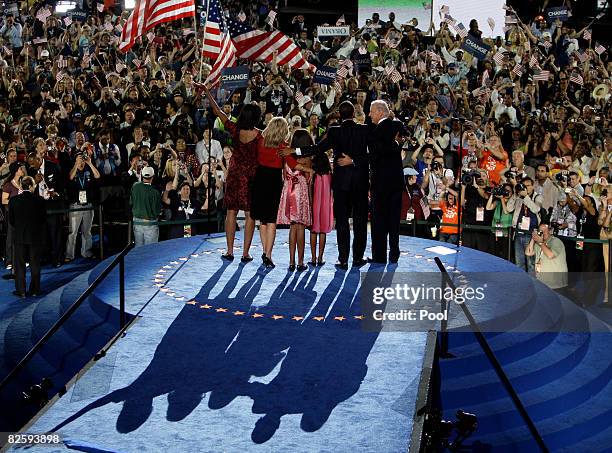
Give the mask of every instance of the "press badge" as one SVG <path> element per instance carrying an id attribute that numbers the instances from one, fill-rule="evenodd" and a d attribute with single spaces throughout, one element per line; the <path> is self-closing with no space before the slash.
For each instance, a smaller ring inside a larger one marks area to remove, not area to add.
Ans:
<path id="1" fill-rule="evenodd" d="M 530 217 L 526 216 L 523 216 L 521 221 L 520 224 L 519 229 L 524 230 L 529 230 L 530 228 Z"/>
<path id="2" fill-rule="evenodd" d="M 406 219 L 408 222 L 412 222 L 413 221 L 415 217 L 414 211 L 411 207 L 407 212 Z"/>
<path id="3" fill-rule="evenodd" d="M 477 207 L 476 214 L 476 221 L 480 222 L 484 221 L 484 215 L 485 209 L 482 207 Z"/>
<path id="4" fill-rule="evenodd" d="M 184 233 L 183 237 L 191 237 L 192 232 L 191 225 L 184 225 Z"/>
<path id="5" fill-rule="evenodd" d="M 502 228 L 502 224 L 500 223 L 496 223 L 496 225 L 495 225 L 497 229 L 495 231 L 495 236 L 496 238 L 503 237 L 503 230 L 500 228 Z"/>
<path id="6" fill-rule="evenodd" d="M 580 241 L 579 239 L 584 239 L 584 237 L 583 235 L 579 235 L 575 238 L 579 240 L 576 243 L 576 249 L 582 251 L 584 247 L 584 241 Z"/>
<path id="7" fill-rule="evenodd" d="M 194 209 L 192 208 L 186 208 L 185 211 L 186 214 L 191 216 L 194 212 Z"/>
<path id="8" fill-rule="evenodd" d="M 85 190 L 81 190 L 80 192 L 79 190 L 79 203 L 82 204 L 87 204 L 87 193 Z"/>

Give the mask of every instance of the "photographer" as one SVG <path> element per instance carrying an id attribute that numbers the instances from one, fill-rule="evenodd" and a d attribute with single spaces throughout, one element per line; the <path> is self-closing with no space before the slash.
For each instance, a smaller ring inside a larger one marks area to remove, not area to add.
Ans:
<path id="1" fill-rule="evenodd" d="M 493 189 L 487 202 L 486 211 L 494 211 L 491 225 L 494 229 L 492 233 L 492 252 L 500 258 L 509 259 L 508 252 L 510 236 L 509 232 L 512 225 L 513 214 L 508 208 L 508 200 L 513 196 L 514 187 L 510 183 L 505 183 Z"/>
<path id="2" fill-rule="evenodd" d="M 74 166 L 70 172 L 67 190 L 67 198 L 70 209 L 91 208 L 93 199 L 95 195 L 94 189 L 96 188 L 95 180 L 100 179 L 101 175 L 97 169 L 93 164 L 91 159 L 87 153 L 77 154 Z M 83 210 L 68 213 L 69 229 L 69 233 L 66 245 L 65 262 L 69 262 L 74 259 L 76 238 L 80 228 L 81 234 L 81 256 L 92 259 L 93 255 L 91 250 L 92 244 L 91 230 L 94 214 L 93 210 Z"/>
<path id="3" fill-rule="evenodd" d="M 536 278 L 552 289 L 558 290 L 567 287 L 568 283 L 568 271 L 564 245 L 558 238 L 554 237 L 549 224 L 543 220 L 538 227 L 532 231 L 530 239 L 525 251 L 525 255 L 534 259 L 535 264 L 534 266 Z"/>
<path id="4" fill-rule="evenodd" d="M 532 179 L 527 177 L 514 186 L 515 196 L 509 199 L 507 206 L 509 211 L 513 213 L 513 219 L 512 224 L 515 229 L 514 245 L 515 257 L 515 264 L 527 272 L 534 272 L 534 267 L 533 258 L 525 255 L 525 250 L 530 240 L 531 234 L 540 222 L 540 214 L 542 202 L 542 197 L 535 193 Z"/>
<path id="5" fill-rule="evenodd" d="M 458 193 L 449 187 L 445 195 L 445 200 L 440 203 L 440 208 L 442 213 L 441 218 L 441 224 L 451 224 L 449 225 L 440 225 L 440 234 L 439 239 L 440 241 L 458 245 L 459 239 L 459 228 L 458 223 L 459 215 L 459 211 L 456 198 Z"/>
<path id="6" fill-rule="evenodd" d="M 417 181 L 418 184 L 423 185 L 423 181 L 425 176 L 426 171 L 428 171 L 433 161 L 434 153 L 434 148 L 432 144 L 427 144 L 423 141 L 419 147 L 414 150 L 411 157 L 412 162 L 416 171 L 418 172 Z M 420 160 L 418 157 L 421 152 L 423 157 Z M 422 187 L 427 187 L 426 185 Z"/>
<path id="7" fill-rule="evenodd" d="M 551 180 L 548 166 L 543 163 L 537 164 L 536 175 L 534 183 L 534 189 L 536 193 L 542 196 L 542 208 L 548 211 L 556 206 L 557 201 L 561 194 L 558 186 Z M 561 172 L 555 175 L 555 178 L 558 183 L 567 182 L 567 177 L 563 178 L 564 174 Z"/>
<path id="8" fill-rule="evenodd" d="M 486 190 L 488 186 L 487 172 L 476 168 L 476 161 L 471 161 L 467 170 L 464 171 L 461 178 L 461 185 L 462 215 L 461 222 L 466 225 L 483 226 L 488 226 L 491 222 L 491 218 L 485 208 L 489 196 Z M 479 250 L 489 253 L 490 247 L 489 232 L 479 229 L 473 229 L 465 228 L 462 233 L 462 245 Z"/>

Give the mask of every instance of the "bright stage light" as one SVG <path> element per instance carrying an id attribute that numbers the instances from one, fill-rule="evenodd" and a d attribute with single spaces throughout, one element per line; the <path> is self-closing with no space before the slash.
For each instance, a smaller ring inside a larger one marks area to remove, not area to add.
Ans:
<path id="1" fill-rule="evenodd" d="M 125 0 L 124 9 L 126 10 L 130 10 L 134 9 L 135 5 L 135 0 Z"/>
<path id="2" fill-rule="evenodd" d="M 55 12 L 58 13 L 65 13 L 76 8 L 76 2 L 72 1 L 59 1 L 56 5 Z"/>

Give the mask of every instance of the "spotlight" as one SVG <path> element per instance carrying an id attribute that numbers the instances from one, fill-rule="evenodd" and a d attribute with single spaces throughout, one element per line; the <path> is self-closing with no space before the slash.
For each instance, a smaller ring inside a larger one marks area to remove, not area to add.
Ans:
<path id="1" fill-rule="evenodd" d="M 55 12 L 60 14 L 64 14 L 71 10 L 74 10 L 76 7 L 76 2 L 72 1 L 67 1 L 59 0 L 56 5 Z"/>

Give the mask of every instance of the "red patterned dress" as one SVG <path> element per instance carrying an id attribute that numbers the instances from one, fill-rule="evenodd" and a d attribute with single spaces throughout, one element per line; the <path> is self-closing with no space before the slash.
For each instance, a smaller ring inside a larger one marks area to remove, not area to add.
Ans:
<path id="1" fill-rule="evenodd" d="M 240 211 L 238 210 L 250 211 L 251 207 L 251 190 L 253 180 L 257 166 L 257 154 L 258 144 L 262 138 L 260 130 L 255 139 L 247 143 L 241 143 L 239 136 L 240 131 L 233 122 L 228 121 L 225 125 L 227 131 L 231 134 L 233 146 L 226 182 L 224 200 L 224 207 L 229 210 Z"/>
<path id="2" fill-rule="evenodd" d="M 277 219 L 277 224 L 285 225 L 298 224 L 309 226 L 312 224 L 312 220 L 309 191 L 309 186 L 305 174 L 301 171 L 292 168 L 289 164 L 285 163 L 283 173 L 284 184 L 281 196 Z"/>

